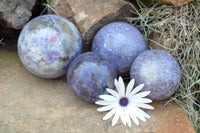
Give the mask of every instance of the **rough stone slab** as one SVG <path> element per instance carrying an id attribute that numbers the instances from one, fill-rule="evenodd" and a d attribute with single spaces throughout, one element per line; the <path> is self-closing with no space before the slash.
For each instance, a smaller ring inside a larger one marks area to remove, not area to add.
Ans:
<path id="1" fill-rule="evenodd" d="M 17 58 L 16 52 L 1 50 L 0 48 L 0 65 L 4 67 L 0 67 L 0 133 L 49 133 L 93 133 L 91 132 L 100 133 L 112 133 L 116 132 L 123 133 L 142 133 L 146 132 L 157 133 L 196 133 L 189 119 L 186 112 L 173 102 L 164 107 L 165 102 L 156 102 L 152 104 L 155 108 L 152 112 L 151 110 L 145 111 L 152 117 L 145 123 L 140 121 L 140 127 L 133 124 L 131 128 L 126 127 L 120 122 L 114 127 L 111 126 L 111 120 L 103 121 L 102 117 L 106 114 L 97 112 L 96 110 L 98 106 L 81 101 L 74 96 L 68 87 L 65 81 L 65 77 L 58 79 L 53 79 L 53 80 L 38 78 L 27 71 L 22 65 Z M 9 57 L 5 55 L 10 55 Z M 16 61 L 9 61 L 14 60 Z"/>
<path id="2" fill-rule="evenodd" d="M 180 7 L 186 4 L 192 0 L 161 0 L 166 2 L 172 4 L 176 7 Z"/>
<path id="3" fill-rule="evenodd" d="M 83 41 L 84 47 L 83 45 L 84 51 L 90 50 L 91 43 L 94 36 L 97 31 L 104 25 L 114 21 L 126 21 L 125 15 L 126 16 L 131 16 L 131 11 L 130 13 L 131 8 L 130 4 L 121 0 L 51 0 L 50 5 L 57 13 L 58 14 L 72 21 L 78 28 L 81 33 Z M 49 13 L 56 13 L 51 11 L 50 9 Z"/>
<path id="4" fill-rule="evenodd" d="M 0 20 L 3 20 L 8 27 L 10 28 L 17 29 L 21 29 L 28 21 L 32 14 L 31 11 L 36 2 L 36 0 L 0 0 Z"/>

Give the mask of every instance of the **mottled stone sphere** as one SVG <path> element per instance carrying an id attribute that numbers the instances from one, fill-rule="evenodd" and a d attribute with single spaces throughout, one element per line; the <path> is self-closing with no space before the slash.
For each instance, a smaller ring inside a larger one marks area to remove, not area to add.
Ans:
<path id="1" fill-rule="evenodd" d="M 165 51 L 156 49 L 154 50 L 148 50 L 140 54 L 134 61 L 131 66 L 130 75 L 132 80 L 132 78 L 134 78 L 137 86 L 138 85 L 144 83 L 144 87 L 141 91 L 151 91 L 151 93 L 147 96 L 151 99 L 155 101 L 158 100 L 164 100 L 168 98 L 178 89 L 181 79 L 181 72 L 180 67 L 176 59 L 169 53 Z"/>
<path id="2" fill-rule="evenodd" d="M 78 30 L 74 24 L 68 20 L 62 17 L 54 15 L 43 15 L 33 19 L 28 23 L 24 27 L 21 32 L 18 41 L 18 54 L 24 66 L 32 73 L 40 77 L 47 78 L 56 78 L 62 76 L 66 73 L 66 69 L 68 65 L 75 57 L 81 53 L 82 47 L 82 40 L 80 34 Z"/>
<path id="3" fill-rule="evenodd" d="M 107 93 L 106 92 L 106 88 L 114 89 L 114 79 L 116 78 L 117 74 L 116 70 L 113 67 L 111 63 L 100 56 L 100 55 L 93 52 L 86 52 L 88 53 L 81 54 L 70 63 L 67 73 L 67 83 L 72 91 L 74 95 L 83 100 L 92 103 L 99 99 L 99 95 Z"/>
<path id="4" fill-rule="evenodd" d="M 135 27 L 130 24 L 123 22 L 114 22 L 109 24 L 108 24 L 101 28 L 97 33 L 94 38 L 92 45 L 92 51 L 98 53 L 108 60 L 112 61 L 115 67 L 118 71 L 119 75 L 124 76 L 130 75 L 129 74 L 131 64 L 136 57 L 141 53 L 147 49 L 146 43 L 144 38 L 140 31 Z"/>

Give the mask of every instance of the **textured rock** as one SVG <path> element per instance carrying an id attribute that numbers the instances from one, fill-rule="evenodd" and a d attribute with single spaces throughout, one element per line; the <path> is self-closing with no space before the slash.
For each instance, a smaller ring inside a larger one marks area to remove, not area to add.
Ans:
<path id="1" fill-rule="evenodd" d="M 176 7 L 180 7 L 186 4 L 192 0 L 161 0 L 167 2 L 174 5 Z"/>
<path id="2" fill-rule="evenodd" d="M 112 133 L 116 132 L 123 133 L 142 133 L 146 132 L 157 133 L 196 133 L 191 123 L 188 118 L 187 113 L 173 102 L 164 107 L 165 102 L 156 102 L 152 104 L 156 109 L 152 111 L 148 110 L 146 112 L 152 117 L 145 123 L 140 120 L 140 127 L 133 124 L 131 128 L 126 127 L 119 121 L 115 127 L 111 127 L 111 120 L 103 121 L 102 117 L 106 114 L 97 112 L 96 110 L 98 106 L 84 102 L 75 97 L 70 90 L 65 82 L 65 79 L 42 79 L 30 74 L 19 62 L 16 52 L 2 51 L 0 48 L 0 65 L 4 67 L 0 67 L 0 133 L 29 133 L 33 132 L 38 133 L 88 133 L 92 132 L 99 133 Z"/>
<path id="3" fill-rule="evenodd" d="M 51 0 L 50 4 L 52 8 L 54 8 L 57 13 L 58 14 L 73 21 L 78 28 L 81 33 L 83 39 L 84 49 L 86 50 L 90 50 L 91 42 L 94 36 L 98 29 L 107 24 L 114 21 L 125 21 L 125 15 L 130 17 L 131 11 L 130 13 L 131 6 L 127 3 L 120 0 Z M 51 11 L 49 11 L 49 13 L 54 13 Z"/>
<path id="4" fill-rule="evenodd" d="M 0 3 L 0 20 L 3 20 L 8 27 L 11 28 L 17 29 L 21 29 L 27 21 L 28 21 L 32 14 L 31 11 L 36 2 L 36 0 L 1 0 Z"/>

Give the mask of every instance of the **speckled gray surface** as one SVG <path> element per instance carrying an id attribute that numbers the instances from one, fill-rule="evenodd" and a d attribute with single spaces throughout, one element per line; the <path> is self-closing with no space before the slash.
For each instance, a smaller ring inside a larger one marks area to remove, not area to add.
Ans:
<path id="1" fill-rule="evenodd" d="M 150 90 L 151 92 L 149 96 L 147 96 L 153 100 L 163 100 L 169 97 L 178 89 L 181 78 L 181 72 L 180 67 L 178 63 L 174 57 L 170 54 L 169 53 L 162 50 L 154 49 L 156 50 L 148 50 L 139 55 L 134 61 L 131 66 L 130 76 L 135 79 L 136 85 L 143 83 L 145 84 L 143 90 Z"/>
<path id="2" fill-rule="evenodd" d="M 125 76 L 129 74 L 130 67 L 132 62 L 136 57 L 138 55 L 142 52 L 146 50 L 147 48 L 144 37 L 142 35 L 138 29 L 127 23 L 123 22 L 114 22 L 105 26 L 98 31 L 94 38 L 92 46 L 92 51 L 96 52 L 100 54 L 105 58 L 111 60 L 114 64 L 120 75 Z"/>
<path id="3" fill-rule="evenodd" d="M 18 53 L 23 64 L 29 71 L 36 75 L 40 77 L 49 78 L 56 78 L 61 76 L 66 73 L 66 69 L 71 60 L 81 53 L 82 47 L 82 41 L 79 32 L 73 23 L 62 17 L 54 15 L 44 15 L 33 19 L 24 27 L 20 34 L 18 41 Z"/>
<path id="4" fill-rule="evenodd" d="M 109 62 L 100 56 L 100 55 L 93 52 L 88 52 L 78 56 L 77 58 L 73 60 L 71 64 L 69 66 L 67 73 L 67 82 L 69 86 L 72 91 L 77 97 L 89 102 L 94 102 L 98 99 L 100 94 L 104 94 L 106 92 L 106 88 L 110 88 L 113 89 L 114 87 L 114 79 L 116 78 L 117 74 L 116 70 L 112 68 L 114 67 Z"/>

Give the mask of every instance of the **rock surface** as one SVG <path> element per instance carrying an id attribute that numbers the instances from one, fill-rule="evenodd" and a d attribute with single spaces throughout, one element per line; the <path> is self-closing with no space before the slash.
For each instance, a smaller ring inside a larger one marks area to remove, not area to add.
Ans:
<path id="1" fill-rule="evenodd" d="M 180 7 L 186 4 L 192 0 L 161 0 L 167 2 L 174 5 L 176 7 Z"/>
<path id="2" fill-rule="evenodd" d="M 149 110 L 145 111 L 152 117 L 145 123 L 140 121 L 140 127 L 133 124 L 131 128 L 126 127 L 120 122 L 114 127 L 111 126 L 111 120 L 103 121 L 102 117 L 106 114 L 97 112 L 96 110 L 98 106 L 84 102 L 75 97 L 70 90 L 67 85 L 64 78 L 51 80 L 39 78 L 31 74 L 23 67 L 18 58 L 17 52 L 7 51 L 0 49 L 0 133 L 17 133 L 21 132 L 25 133 L 29 133 L 33 132 L 38 133 L 86 133 L 92 132 L 99 133 L 112 133 L 116 132 L 125 133 L 141 133 L 145 132 L 158 133 L 196 133 L 191 123 L 188 118 L 187 113 L 173 102 L 168 104 L 164 107 L 165 102 L 154 102 L 152 105 L 156 108 L 153 111 Z"/>
<path id="3" fill-rule="evenodd" d="M 124 21 L 126 20 L 125 16 L 130 16 L 131 14 L 130 9 L 131 11 L 131 5 L 126 2 L 121 1 L 123 0 L 51 0 L 50 5 L 56 12 L 57 14 L 69 19 L 70 20 L 75 23 L 75 24 L 78 28 L 80 31 L 83 39 L 84 49 L 85 51 L 90 50 L 91 42 L 96 32 L 104 25 L 114 21 Z M 51 10 L 49 10 L 49 13 L 56 13 Z"/>
<path id="4" fill-rule="evenodd" d="M 3 20 L 7 27 L 15 29 L 21 29 L 27 22 L 30 18 L 32 14 L 31 11 L 34 6 L 36 2 L 36 0 L 1 0 L 0 3 L 0 20 Z"/>

